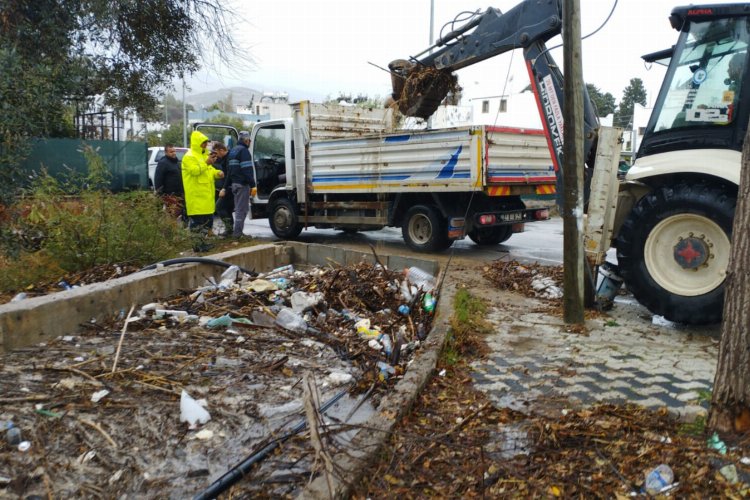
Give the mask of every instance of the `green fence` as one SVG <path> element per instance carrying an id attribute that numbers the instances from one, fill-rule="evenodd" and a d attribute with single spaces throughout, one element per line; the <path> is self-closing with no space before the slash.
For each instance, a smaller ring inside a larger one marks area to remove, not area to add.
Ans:
<path id="1" fill-rule="evenodd" d="M 55 178 L 67 178 L 71 173 L 82 174 L 87 174 L 87 165 L 82 151 L 84 143 L 93 147 L 103 159 L 112 175 L 111 190 L 118 191 L 148 188 L 148 180 L 147 159 L 148 151 L 146 142 L 67 139 L 37 139 L 32 141 L 30 154 L 21 164 L 24 172 L 30 176 L 34 173 L 39 173 L 43 167 Z"/>

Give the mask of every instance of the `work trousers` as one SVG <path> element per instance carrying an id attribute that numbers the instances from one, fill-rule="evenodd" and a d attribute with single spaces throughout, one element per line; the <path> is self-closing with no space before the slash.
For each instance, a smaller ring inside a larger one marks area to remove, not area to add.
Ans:
<path id="1" fill-rule="evenodd" d="M 234 218 L 233 237 L 241 237 L 243 234 L 244 223 L 249 210 L 250 190 L 251 186 L 237 183 L 232 183 L 232 191 L 234 199 L 234 203 L 235 209 Z"/>

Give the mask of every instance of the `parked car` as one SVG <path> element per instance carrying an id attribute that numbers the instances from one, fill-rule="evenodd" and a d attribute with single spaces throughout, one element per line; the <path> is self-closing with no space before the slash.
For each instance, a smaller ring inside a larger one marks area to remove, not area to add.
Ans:
<path id="1" fill-rule="evenodd" d="M 148 147 L 148 170 L 149 186 L 152 190 L 154 187 L 154 179 L 156 167 L 160 159 L 164 157 L 164 147 Z M 187 152 L 189 148 L 179 147 L 175 147 L 178 160 L 181 164 L 182 159 Z"/>

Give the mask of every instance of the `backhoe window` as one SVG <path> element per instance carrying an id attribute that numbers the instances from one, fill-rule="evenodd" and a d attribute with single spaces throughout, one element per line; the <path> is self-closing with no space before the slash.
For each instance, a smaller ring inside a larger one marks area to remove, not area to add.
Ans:
<path id="1" fill-rule="evenodd" d="M 687 127 L 716 127 L 728 125 L 736 118 L 736 108 L 739 102 L 741 82 L 745 69 L 749 36 L 746 18 L 738 19 L 723 19 L 700 23 L 691 23 L 688 33 L 682 36 L 672 61 L 675 66 L 668 74 L 669 81 L 664 99 L 660 99 L 654 112 L 657 117 L 654 132 Z"/>

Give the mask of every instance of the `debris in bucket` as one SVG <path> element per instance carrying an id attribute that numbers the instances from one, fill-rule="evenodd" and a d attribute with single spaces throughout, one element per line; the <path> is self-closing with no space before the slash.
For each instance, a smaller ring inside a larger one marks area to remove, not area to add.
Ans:
<path id="1" fill-rule="evenodd" d="M 425 291 L 407 282 L 412 301 L 406 302 L 401 292 L 404 275 L 365 262 L 341 267 L 296 269 L 286 265 L 253 279 L 242 273 L 211 276 L 194 289 L 136 304 L 113 372 L 113 362 L 126 317 L 113 309 L 111 319 L 84 323 L 72 342 L 57 339 L 2 356 L 0 384 L 4 389 L 0 420 L 24 429 L 24 454 L 15 447 L 0 449 L 0 472 L 11 479 L 0 495 L 72 497 L 192 497 L 250 454 L 257 452 L 301 418 L 304 404 L 303 375 L 312 373 L 322 402 L 343 391 L 347 394 L 323 418 L 335 418 L 343 425 L 325 432 L 330 446 L 339 446 L 355 425 L 375 413 L 380 401 L 402 377 L 431 327 L 433 315 L 423 310 Z M 248 478 L 231 490 L 240 496 L 294 496 L 315 472 L 310 439 L 302 435 L 287 441 L 273 459 L 257 464 Z M 44 478 L 28 464 L 44 462 Z M 282 473 L 284 481 L 273 480 Z"/>

